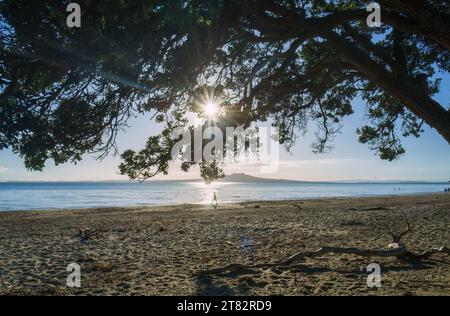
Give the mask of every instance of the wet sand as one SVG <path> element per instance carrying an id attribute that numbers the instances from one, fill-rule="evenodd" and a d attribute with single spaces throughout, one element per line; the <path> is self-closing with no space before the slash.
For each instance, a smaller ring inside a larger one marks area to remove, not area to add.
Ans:
<path id="1" fill-rule="evenodd" d="M 222 205 L 216 210 L 209 206 L 194 205 L 54 211 L 0 212 L 0 295 L 450 295 L 450 255 L 438 254 L 422 262 L 404 262 L 394 258 L 372 258 L 341 254 L 328 254 L 321 257 L 307 259 L 288 267 L 215 275 L 201 275 L 199 271 L 223 266 L 232 263 L 256 264 L 278 262 L 299 251 L 316 250 L 323 246 L 330 246 L 386 249 L 391 240 L 387 229 L 404 230 L 403 217 L 408 216 L 414 229 L 403 239 L 409 250 L 420 252 L 433 247 L 450 246 L 450 194 L 363 198 L 341 198 L 292 201 L 253 202 Z M 81 288 L 72 289 L 66 286 L 66 266 L 75 262 L 81 266 Z M 381 266 L 381 288 L 368 288 L 366 266 L 375 262 Z M 85 241 L 80 236 L 79 229 L 98 232 Z"/>

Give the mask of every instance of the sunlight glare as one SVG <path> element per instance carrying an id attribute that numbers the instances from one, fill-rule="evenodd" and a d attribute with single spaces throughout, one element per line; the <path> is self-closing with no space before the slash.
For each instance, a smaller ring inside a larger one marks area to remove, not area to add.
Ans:
<path id="1" fill-rule="evenodd" d="M 204 106 L 204 112 L 208 117 L 212 118 L 216 116 L 218 112 L 218 104 L 214 102 L 208 101 Z"/>

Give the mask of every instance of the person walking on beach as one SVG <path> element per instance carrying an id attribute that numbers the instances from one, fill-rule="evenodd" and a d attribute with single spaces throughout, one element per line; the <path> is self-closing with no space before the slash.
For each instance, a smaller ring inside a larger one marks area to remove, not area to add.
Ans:
<path id="1" fill-rule="evenodd" d="M 216 192 L 213 193 L 213 198 L 211 204 L 213 205 L 214 209 L 217 209 L 218 205 L 218 201 Z"/>

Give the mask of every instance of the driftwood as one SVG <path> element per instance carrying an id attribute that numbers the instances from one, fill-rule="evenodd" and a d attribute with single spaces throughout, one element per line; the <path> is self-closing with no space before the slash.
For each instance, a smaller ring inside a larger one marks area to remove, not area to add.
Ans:
<path id="1" fill-rule="evenodd" d="M 316 251 L 298 252 L 300 253 L 295 254 L 283 262 L 279 263 L 280 266 L 290 265 L 304 258 L 311 257 L 316 257 L 324 255 L 329 253 L 338 254 L 350 254 L 367 257 L 397 257 L 402 255 L 405 253 L 405 249 L 402 247 L 384 250 L 380 250 L 353 248 L 331 247 L 324 247 Z"/>
<path id="2" fill-rule="evenodd" d="M 381 227 L 385 229 L 392 238 L 392 244 L 389 245 L 389 248 L 392 248 L 401 243 L 402 238 L 404 237 L 411 232 L 412 228 L 411 224 L 411 220 L 404 214 L 402 214 L 401 217 L 406 224 L 407 228 L 398 233 L 393 230 L 392 226 L 388 225 L 382 225 Z"/>
<path id="3" fill-rule="evenodd" d="M 393 257 L 407 259 L 414 259 L 418 260 L 427 259 L 434 254 L 441 253 L 450 254 L 450 249 L 446 247 L 436 248 L 417 254 L 406 250 L 406 247 L 402 247 L 391 249 L 381 250 L 335 247 L 324 247 L 316 251 L 312 251 L 300 252 L 281 262 L 270 264 L 265 264 L 247 265 L 234 263 L 226 265 L 227 266 L 212 269 L 199 271 L 198 274 L 218 274 L 230 272 L 239 273 L 245 273 L 250 274 L 255 273 L 254 269 L 266 269 L 293 265 L 302 259 L 310 257 L 318 257 L 327 254 L 350 254 L 367 257 Z"/>
<path id="4" fill-rule="evenodd" d="M 336 254 L 350 254 L 367 257 L 393 257 L 409 259 L 427 259 L 432 255 L 438 253 L 445 253 L 450 254 L 450 250 L 446 247 L 436 248 L 418 254 L 408 251 L 404 246 L 400 246 L 400 247 L 384 250 L 365 249 L 355 248 L 329 247 L 324 247 L 316 251 L 306 252 L 300 252 L 292 256 L 288 259 L 278 264 L 278 266 L 283 266 L 290 265 L 298 261 L 303 258 L 310 257 L 316 257 L 324 255 L 329 253 Z"/>
<path id="5" fill-rule="evenodd" d="M 438 248 L 433 248 L 420 254 L 415 255 L 416 258 L 421 259 L 426 259 L 433 255 L 433 254 L 440 253 L 445 253 L 450 255 L 450 249 L 446 247 L 442 247 Z M 412 253 L 407 252 L 410 254 Z M 412 255 L 414 255 L 413 253 Z"/>
<path id="6" fill-rule="evenodd" d="M 249 274 L 256 273 L 255 269 L 265 269 L 290 266 L 305 258 L 317 257 L 329 254 L 349 254 L 366 257 L 393 257 L 404 260 L 420 260 L 427 259 L 433 255 L 439 253 L 443 253 L 450 254 L 450 249 L 446 247 L 434 248 L 421 253 L 415 253 L 408 250 L 402 240 L 412 229 L 410 221 L 405 216 L 404 219 L 407 227 L 399 233 L 394 232 L 389 228 L 389 233 L 392 238 L 392 243 L 388 245 L 388 249 L 365 249 L 350 247 L 351 248 L 341 247 L 323 247 L 315 251 L 310 251 L 298 252 L 287 259 L 277 263 L 273 263 L 250 265 L 232 263 L 223 267 L 200 271 L 200 275 L 210 274 L 233 273 L 245 273 Z"/>

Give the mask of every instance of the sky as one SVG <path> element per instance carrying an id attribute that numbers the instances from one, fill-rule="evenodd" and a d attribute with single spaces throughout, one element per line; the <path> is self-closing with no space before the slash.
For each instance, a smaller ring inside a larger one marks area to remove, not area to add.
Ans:
<path id="1" fill-rule="evenodd" d="M 413 138 L 404 139 L 403 144 L 407 152 L 398 160 L 391 162 L 380 160 L 378 156 L 365 145 L 357 141 L 356 129 L 364 125 L 366 104 L 361 100 L 354 100 L 353 105 L 355 113 L 343 121 L 343 128 L 334 140 L 334 149 L 329 153 L 316 155 L 312 153 L 311 145 L 314 140 L 314 129 L 310 130 L 305 136 L 298 139 L 290 154 L 280 147 L 280 161 L 277 171 L 266 174 L 262 173 L 259 165 L 241 163 L 225 166 L 225 173 L 244 173 L 255 176 L 269 178 L 314 181 L 363 180 L 450 181 L 450 146 L 436 131 L 426 126 L 425 132 L 419 139 Z M 119 175 L 118 168 L 120 157 L 109 157 L 101 161 L 90 155 L 86 155 L 83 160 L 76 165 L 70 164 L 55 166 L 50 160 L 43 172 L 31 172 L 26 170 L 23 165 L 23 161 L 9 150 L 2 150 L 0 154 L 0 181 L 88 181 L 127 180 L 126 176 Z M 130 120 L 128 129 L 118 135 L 118 147 L 120 152 L 129 149 L 138 150 L 143 147 L 148 137 L 159 133 L 162 127 L 149 120 L 148 115 Z M 171 165 L 169 175 L 156 177 L 155 179 L 192 179 L 199 178 L 198 168 L 194 168 L 188 173 L 181 172 L 178 162 Z M 438 102 L 448 108 L 450 103 L 450 75 L 446 74 L 441 84 L 441 92 L 434 97 Z"/>

